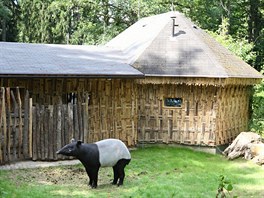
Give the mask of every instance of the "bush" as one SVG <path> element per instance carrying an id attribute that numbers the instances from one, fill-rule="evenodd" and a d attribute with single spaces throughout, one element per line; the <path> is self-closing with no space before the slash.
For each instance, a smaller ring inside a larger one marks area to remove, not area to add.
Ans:
<path id="1" fill-rule="evenodd" d="M 264 136 L 264 80 L 262 80 L 262 83 L 255 86 L 254 89 L 254 93 L 252 99 L 252 112 L 250 124 L 250 130 L 256 132 L 261 135 Z"/>

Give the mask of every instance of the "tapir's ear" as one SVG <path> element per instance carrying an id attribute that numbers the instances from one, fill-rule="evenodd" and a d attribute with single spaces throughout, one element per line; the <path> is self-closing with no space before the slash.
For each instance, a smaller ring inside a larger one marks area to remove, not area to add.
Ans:
<path id="1" fill-rule="evenodd" d="M 70 143 L 73 143 L 77 141 L 73 138 L 72 138 Z"/>
<path id="2" fill-rule="evenodd" d="M 82 141 L 78 140 L 77 143 L 77 147 L 79 147 L 82 143 Z"/>

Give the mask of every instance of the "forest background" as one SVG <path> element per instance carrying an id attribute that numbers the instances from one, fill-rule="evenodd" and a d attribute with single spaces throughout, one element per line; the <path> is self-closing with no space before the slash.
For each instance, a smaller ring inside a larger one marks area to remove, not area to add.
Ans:
<path id="1" fill-rule="evenodd" d="M 38 43 L 76 44 L 99 45 L 105 43 L 125 29 L 143 17 L 162 13 L 174 10 L 182 12 L 200 27 L 210 33 L 214 38 L 257 70 L 264 73 L 264 0 L 156 0 L 44 0 L 0 0 L 0 41 L 17 42 Z M 264 135 L 264 81 L 259 85 L 255 86 L 251 104 L 251 120 L 250 129 Z"/>

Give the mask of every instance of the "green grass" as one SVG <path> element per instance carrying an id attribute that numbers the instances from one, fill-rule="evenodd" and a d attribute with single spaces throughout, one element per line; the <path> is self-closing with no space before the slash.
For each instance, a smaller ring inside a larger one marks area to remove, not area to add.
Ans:
<path id="1" fill-rule="evenodd" d="M 0 197 L 47 197 L 137 197 L 167 197 L 175 197 L 179 198 L 183 197 L 208 198 L 215 197 L 218 185 L 218 177 L 223 174 L 231 180 L 234 188 L 232 194 L 241 197 L 264 197 L 264 168 L 241 159 L 230 161 L 219 155 L 213 155 L 194 151 L 187 149 L 172 147 L 148 147 L 150 148 L 139 149 L 131 152 L 132 156 L 132 161 L 126 168 L 126 176 L 124 186 L 120 187 L 113 186 L 109 183 L 112 178 L 112 168 L 107 168 L 101 169 L 99 175 L 99 185 L 97 189 L 90 189 L 87 184 L 88 179 L 82 165 L 72 166 L 66 166 L 27 170 L 0 171 Z"/>

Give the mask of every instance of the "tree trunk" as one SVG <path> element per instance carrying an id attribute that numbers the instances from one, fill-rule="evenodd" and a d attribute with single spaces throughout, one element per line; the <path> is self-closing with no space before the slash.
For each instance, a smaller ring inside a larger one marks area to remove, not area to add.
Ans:
<path id="1" fill-rule="evenodd" d="M 6 41 L 6 20 L 7 19 L 3 18 L 1 24 L 2 22 L 2 41 Z"/>
<path id="2" fill-rule="evenodd" d="M 262 20 L 261 14 L 259 10 L 260 2 L 260 0 L 249 0 L 249 12 L 248 29 L 248 38 L 249 42 L 253 42 L 259 37 L 261 29 L 261 18 Z"/>

